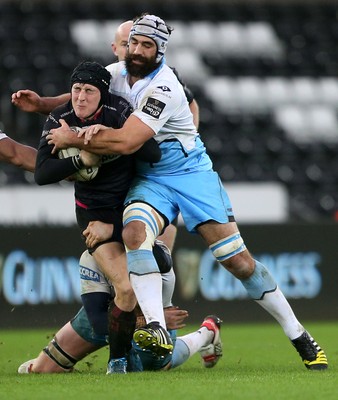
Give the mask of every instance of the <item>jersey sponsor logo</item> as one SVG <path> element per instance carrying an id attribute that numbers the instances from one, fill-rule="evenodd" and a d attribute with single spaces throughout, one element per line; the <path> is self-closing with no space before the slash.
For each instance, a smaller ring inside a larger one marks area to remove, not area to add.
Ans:
<path id="1" fill-rule="evenodd" d="M 162 112 L 166 105 L 166 104 L 156 99 L 149 97 L 147 100 L 147 102 L 141 111 L 155 118 L 159 119 L 160 116 Z"/>
<path id="2" fill-rule="evenodd" d="M 2 280 L 2 284 L 3 298 L 10 304 L 16 305 L 31 304 L 54 304 L 58 302 L 65 303 L 70 303 L 74 301 L 81 302 L 81 289 L 79 284 L 78 257 L 40 257 L 36 258 L 30 257 L 26 251 L 20 249 L 11 252 L 7 255 L 0 254 L 0 269 Z"/>
<path id="3" fill-rule="evenodd" d="M 42 137 L 48 136 L 47 135 L 51 132 L 49 130 L 43 130 L 42 133 Z"/>
<path id="4" fill-rule="evenodd" d="M 100 275 L 96 272 L 88 268 L 84 267 L 80 267 L 80 278 L 84 280 L 89 280 L 97 282 L 100 282 Z"/>
<path id="5" fill-rule="evenodd" d="M 121 155 L 105 155 L 101 156 L 101 164 L 105 164 L 116 160 L 117 159 L 121 157 Z"/>
<path id="6" fill-rule="evenodd" d="M 169 92 L 167 91 L 171 92 L 171 89 L 169 87 L 165 86 L 158 86 L 157 88 L 162 90 L 164 92 Z"/>
<path id="7" fill-rule="evenodd" d="M 153 90 L 151 93 L 151 95 L 156 95 L 154 96 L 158 95 L 163 96 L 169 99 L 173 98 L 172 97 L 171 92 L 170 93 L 168 92 L 166 93 L 162 91 L 157 90 Z"/>
<path id="8" fill-rule="evenodd" d="M 60 124 L 59 123 L 58 119 L 54 117 L 54 115 L 53 114 L 49 114 L 46 120 L 46 123 L 51 122 L 57 125 L 55 128 L 58 128 Z"/>

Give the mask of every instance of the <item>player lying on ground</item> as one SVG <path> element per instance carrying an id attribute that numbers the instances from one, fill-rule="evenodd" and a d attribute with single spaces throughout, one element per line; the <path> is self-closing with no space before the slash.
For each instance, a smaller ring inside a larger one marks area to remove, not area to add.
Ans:
<path id="1" fill-rule="evenodd" d="M 51 373 L 70 372 L 74 370 L 74 365 L 85 357 L 103 347 L 107 346 L 106 336 L 108 332 L 95 333 L 93 326 L 107 326 L 107 313 L 108 307 L 107 296 L 111 297 L 114 293 L 111 285 L 96 264 L 94 259 L 86 250 L 80 258 L 80 270 L 82 298 L 86 297 L 85 304 L 93 303 L 100 307 L 96 298 L 101 297 L 101 306 L 96 315 L 101 320 L 91 323 L 83 306 L 75 317 L 60 329 L 55 336 L 35 359 L 27 361 L 18 368 L 18 373 Z M 220 319 L 214 316 L 206 317 L 198 330 L 184 336 L 176 338 L 176 329 L 182 328 L 188 315 L 187 311 L 172 306 L 168 301 L 170 294 L 164 290 L 164 304 L 170 304 L 164 310 L 168 327 L 175 344 L 172 357 L 162 357 L 157 355 L 149 350 L 143 352 L 133 341 L 133 346 L 130 352 L 128 362 L 129 371 L 133 372 L 145 370 L 166 370 L 177 367 L 185 362 L 196 352 L 200 352 L 204 366 L 209 368 L 215 366 L 222 354 L 222 345 L 220 335 Z M 163 276 L 164 282 L 172 280 L 173 275 L 172 270 Z M 138 324 L 142 323 L 141 317 Z M 88 280 L 89 275 L 93 278 Z M 93 302 L 90 297 L 94 297 Z"/>

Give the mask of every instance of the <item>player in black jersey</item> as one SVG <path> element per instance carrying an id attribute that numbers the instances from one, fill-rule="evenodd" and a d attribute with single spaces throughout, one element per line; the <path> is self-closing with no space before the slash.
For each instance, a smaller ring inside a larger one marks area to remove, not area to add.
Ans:
<path id="1" fill-rule="evenodd" d="M 53 146 L 48 145 L 46 137 L 50 130 L 58 127 L 65 122 L 74 129 L 74 135 L 77 129 L 99 123 L 111 127 L 117 128 L 121 127 L 130 114 L 131 110 L 129 103 L 123 98 L 109 93 L 110 73 L 100 64 L 93 62 L 84 62 L 75 68 L 71 77 L 71 100 L 67 103 L 58 107 L 50 113 L 44 125 L 38 150 L 35 174 L 35 180 L 40 185 L 51 184 L 73 176 L 78 171 L 86 167 L 99 166 L 98 173 L 91 181 L 75 181 L 74 185 L 77 222 L 83 235 L 89 224 L 95 221 L 100 221 L 112 225 L 112 234 L 109 239 L 93 247 L 88 248 L 105 275 L 110 279 L 114 286 L 116 296 L 109 309 L 109 333 L 110 355 L 109 362 L 114 365 L 114 361 L 118 359 L 116 370 L 110 368 L 111 372 L 124 372 L 119 369 L 121 359 L 127 359 L 135 324 L 135 316 L 133 311 L 136 304 L 136 300 L 129 281 L 127 270 L 124 246 L 121 238 L 123 202 L 134 174 L 134 156 L 145 162 L 155 163 L 162 157 L 158 146 L 154 140 L 149 141 L 133 156 L 106 156 L 101 157 L 82 151 L 77 155 L 71 157 L 60 159 L 58 155 L 53 153 Z"/>

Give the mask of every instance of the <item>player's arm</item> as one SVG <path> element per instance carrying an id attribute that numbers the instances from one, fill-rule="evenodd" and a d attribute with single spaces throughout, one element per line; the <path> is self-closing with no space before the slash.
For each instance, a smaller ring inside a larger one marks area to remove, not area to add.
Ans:
<path id="1" fill-rule="evenodd" d="M 37 150 L 29 146 L 19 143 L 15 141 L 9 137 L 4 137 L 0 142 L 0 161 L 4 161 L 29 171 L 34 172 L 36 160 Z"/>
<path id="2" fill-rule="evenodd" d="M 71 147 L 76 147 L 98 154 L 119 154 L 126 155 L 134 153 L 141 148 L 143 144 L 154 136 L 155 132 L 137 117 L 132 114 L 126 121 L 122 128 L 116 129 L 111 128 L 101 125 L 93 125 L 81 131 L 78 136 L 74 135 L 64 120 L 60 120 L 61 127 L 59 128 L 50 130 L 50 134 L 47 136 L 48 144 L 54 146 L 53 153 L 60 149 Z"/>
<path id="3" fill-rule="evenodd" d="M 81 151 L 79 155 L 72 156 L 61 159 L 55 154 L 51 154 L 52 146 L 45 144 L 39 146 L 39 150 L 37 156 L 34 179 L 38 185 L 45 185 L 59 182 L 65 179 L 73 180 L 72 175 L 82 169 L 91 166 L 98 165 L 98 160 L 99 156 L 89 153 L 85 151 Z"/>
<path id="4" fill-rule="evenodd" d="M 61 94 L 61 95 L 53 97 L 43 97 L 39 96 L 36 92 L 29 90 L 20 90 L 12 94 L 11 100 L 14 105 L 23 111 L 39 113 L 47 115 L 54 109 L 60 105 L 65 103 L 70 100 L 70 93 Z"/>
<path id="5" fill-rule="evenodd" d="M 176 306 L 171 306 L 163 309 L 166 323 L 168 329 L 173 330 L 180 329 L 186 326 L 185 321 L 189 316 L 188 310 L 183 310 Z M 136 324 L 136 328 L 140 328 L 146 326 L 146 321 L 139 307 L 137 305 L 136 310 L 137 320 Z"/>
<path id="6" fill-rule="evenodd" d="M 193 122 L 196 127 L 197 131 L 199 127 L 199 106 L 196 100 L 195 100 L 193 92 L 190 89 L 185 83 L 182 79 L 178 72 L 175 68 L 172 68 L 172 70 L 183 87 L 187 100 L 188 101 L 190 110 L 193 116 Z"/>
<path id="7" fill-rule="evenodd" d="M 179 76 L 178 75 L 178 79 L 182 85 L 187 99 L 188 101 L 190 110 L 193 116 L 193 121 L 196 128 L 198 131 L 200 119 L 199 118 L 199 106 L 192 92 L 181 80 Z"/>
<path id="8" fill-rule="evenodd" d="M 46 137 L 51 128 L 55 128 L 60 125 L 57 121 L 58 111 L 51 113 L 44 124 L 37 155 L 34 179 L 38 185 L 44 185 L 59 182 L 70 177 L 72 175 L 79 170 L 85 167 L 95 165 L 88 161 L 92 161 L 89 153 L 81 152 L 82 154 L 61 159 L 59 158 L 57 153 L 52 153 L 53 147 L 47 143 Z M 77 137 L 76 132 L 71 131 L 73 136 Z M 97 159 L 98 156 L 94 155 Z"/>
<path id="9" fill-rule="evenodd" d="M 51 154 L 52 147 L 47 144 L 42 137 L 37 156 L 36 166 L 34 178 L 35 178 L 35 182 L 39 185 L 45 185 L 55 183 L 67 178 L 77 171 L 77 170 L 81 168 L 77 168 L 72 157 L 61 159 L 58 158 L 57 154 Z"/>
<path id="10" fill-rule="evenodd" d="M 194 99 L 189 105 L 190 110 L 193 116 L 193 121 L 195 126 L 198 131 L 199 125 L 199 120 L 200 122 L 199 115 L 199 106 L 196 100 Z"/>
<path id="11" fill-rule="evenodd" d="M 53 153 L 60 149 L 74 146 L 98 154 L 114 154 L 127 155 L 135 153 L 146 141 L 150 139 L 158 133 L 171 116 L 174 110 L 181 106 L 182 102 L 181 96 L 177 96 L 173 93 L 169 96 L 160 88 L 149 88 L 146 94 L 141 100 L 139 105 L 127 119 L 122 127 L 117 129 L 113 129 L 99 124 L 90 126 L 80 131 L 75 139 L 71 133 L 68 125 L 60 118 L 61 127 L 57 129 L 52 129 L 47 137 L 48 143 L 54 146 Z M 155 114 L 153 108 L 156 103 L 156 112 Z"/>
<path id="12" fill-rule="evenodd" d="M 105 223 L 101 221 L 90 221 L 87 227 L 83 232 L 83 235 L 86 239 L 86 246 L 89 248 L 93 248 L 99 243 L 107 240 L 112 237 L 113 232 L 114 228 L 114 225 L 112 224 Z"/>
<path id="13" fill-rule="evenodd" d="M 171 306 L 164 309 L 164 313 L 167 327 L 172 330 L 176 329 L 180 329 L 186 326 L 185 322 L 186 318 L 188 318 L 189 314 L 187 310 L 183 310 L 176 306 Z"/>

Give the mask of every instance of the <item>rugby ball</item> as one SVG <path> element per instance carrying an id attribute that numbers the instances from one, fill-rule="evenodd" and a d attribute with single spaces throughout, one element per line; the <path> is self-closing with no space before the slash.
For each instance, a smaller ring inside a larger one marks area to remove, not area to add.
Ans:
<path id="1" fill-rule="evenodd" d="M 93 179 L 97 175 L 99 168 L 98 166 L 91 166 L 93 167 L 89 167 L 81 169 L 74 173 L 70 178 L 70 180 L 81 181 L 89 181 Z M 75 156 L 79 154 L 80 154 L 80 149 L 74 147 L 70 147 L 70 148 L 59 150 L 58 155 L 59 158 L 62 159 Z"/>

